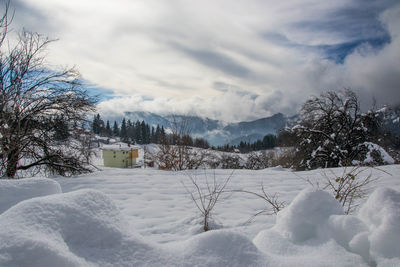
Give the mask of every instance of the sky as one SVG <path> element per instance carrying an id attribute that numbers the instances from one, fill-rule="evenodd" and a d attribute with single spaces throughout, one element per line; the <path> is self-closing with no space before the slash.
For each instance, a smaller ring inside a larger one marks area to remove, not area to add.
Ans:
<path id="1" fill-rule="evenodd" d="M 58 40 L 50 45 L 46 52 L 48 61 L 53 65 L 74 66 L 79 70 L 91 93 L 99 95 L 98 112 L 108 118 L 123 116 L 124 111 L 146 111 L 161 114 L 197 115 L 231 122 L 256 119 L 269 116 L 279 112 L 289 115 L 297 113 L 302 104 L 313 95 L 318 95 L 325 91 L 352 89 L 357 93 L 363 106 L 368 107 L 375 98 L 379 105 L 400 105 L 400 2 L 396 0 L 340 0 L 332 1 L 310 0 L 287 0 L 283 1 L 261 0 L 145 0 L 12 0 L 11 6 L 15 13 L 12 28 L 18 30 L 22 28 L 43 34 Z"/>

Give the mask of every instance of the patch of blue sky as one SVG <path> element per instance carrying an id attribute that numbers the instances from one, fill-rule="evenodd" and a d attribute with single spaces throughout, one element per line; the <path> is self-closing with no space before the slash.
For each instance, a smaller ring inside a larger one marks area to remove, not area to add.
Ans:
<path id="1" fill-rule="evenodd" d="M 367 45 L 374 49 L 378 50 L 385 46 L 386 44 L 390 43 L 391 39 L 389 35 L 383 37 L 377 38 L 358 40 L 339 44 L 331 45 L 323 45 L 315 46 L 314 48 L 321 50 L 327 59 L 333 60 L 336 64 L 342 64 L 347 56 L 355 51 L 359 46 Z"/>
<path id="2" fill-rule="evenodd" d="M 97 98 L 98 102 L 100 102 L 114 98 L 114 93 L 112 90 L 97 86 L 88 84 L 85 88 L 86 89 L 89 96 Z"/>

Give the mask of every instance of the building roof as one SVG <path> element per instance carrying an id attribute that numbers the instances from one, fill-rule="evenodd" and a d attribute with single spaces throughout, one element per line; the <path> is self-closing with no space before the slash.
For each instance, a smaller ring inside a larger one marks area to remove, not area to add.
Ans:
<path id="1" fill-rule="evenodd" d="M 129 146 L 127 144 L 123 143 L 117 143 L 119 144 L 108 145 L 104 145 L 100 148 L 103 150 L 116 151 L 132 151 L 130 150 L 140 149 L 140 146 L 133 145 Z"/>

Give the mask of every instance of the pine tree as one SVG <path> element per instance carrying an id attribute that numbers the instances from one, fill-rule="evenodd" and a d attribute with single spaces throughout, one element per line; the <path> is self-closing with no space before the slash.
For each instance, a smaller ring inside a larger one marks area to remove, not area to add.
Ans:
<path id="1" fill-rule="evenodd" d="M 94 116 L 92 124 L 92 130 L 94 134 L 100 134 L 100 123 L 101 121 L 100 114 L 98 114 Z"/>
<path id="2" fill-rule="evenodd" d="M 112 132 L 115 137 L 119 136 L 120 132 L 118 125 L 116 121 L 114 121 L 113 130 Z"/>
<path id="3" fill-rule="evenodd" d="M 136 141 L 138 144 L 142 144 L 142 136 L 141 125 L 139 121 L 136 121 L 135 126 L 135 131 Z"/>
<path id="4" fill-rule="evenodd" d="M 147 143 L 147 136 L 146 125 L 144 121 L 142 121 L 140 126 L 141 128 L 142 143 L 140 144 L 144 144 Z"/>
<path id="5" fill-rule="evenodd" d="M 112 133 L 112 130 L 110 126 L 109 120 L 107 120 L 105 129 L 105 133 L 107 137 L 111 137 Z"/>
<path id="6" fill-rule="evenodd" d="M 121 140 L 125 142 L 128 141 L 127 131 L 127 127 L 125 118 L 123 118 L 121 125 L 120 136 Z"/>
<path id="7" fill-rule="evenodd" d="M 131 121 L 132 120 L 128 119 L 127 124 L 127 136 L 134 144 L 136 140 L 135 139 L 135 133 L 134 126 Z"/>
<path id="8" fill-rule="evenodd" d="M 98 114 L 94 116 L 94 119 L 92 125 L 92 129 L 93 133 L 100 135 L 104 134 L 105 131 L 104 122 L 101 118 L 100 114 Z"/>
<path id="9" fill-rule="evenodd" d="M 160 143 L 161 135 L 161 131 L 159 125 L 157 125 L 155 135 L 155 139 L 154 143 L 158 144 Z"/>
<path id="10" fill-rule="evenodd" d="M 154 127 L 151 127 L 151 143 L 156 143 L 156 138 L 155 131 Z"/>

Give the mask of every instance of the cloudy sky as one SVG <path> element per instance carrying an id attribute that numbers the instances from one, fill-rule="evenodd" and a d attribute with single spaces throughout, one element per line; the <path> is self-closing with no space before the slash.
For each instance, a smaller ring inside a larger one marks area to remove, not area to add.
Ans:
<path id="1" fill-rule="evenodd" d="M 282 1 L 260 0 L 63 0 L 12 0 L 12 8 L 16 11 L 12 27 L 16 29 L 23 27 L 59 40 L 49 47 L 47 56 L 51 64 L 76 66 L 93 91 L 100 95 L 99 111 L 106 117 L 119 116 L 125 111 L 147 111 L 159 113 L 191 114 L 229 121 L 249 120 L 268 116 L 278 112 L 289 114 L 296 113 L 303 102 L 312 95 L 317 95 L 324 91 L 351 88 L 358 93 L 363 104 L 367 107 L 375 97 L 379 104 L 400 104 L 400 2 L 396 0 L 288 0 Z"/>

